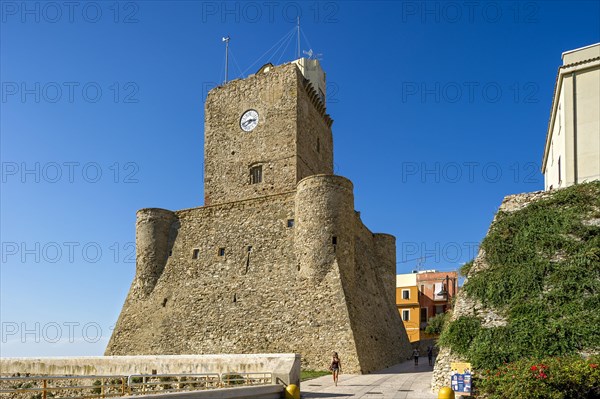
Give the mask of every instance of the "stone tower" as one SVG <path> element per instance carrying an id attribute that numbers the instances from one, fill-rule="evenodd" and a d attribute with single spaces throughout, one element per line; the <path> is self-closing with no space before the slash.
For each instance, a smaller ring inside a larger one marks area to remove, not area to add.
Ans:
<path id="1" fill-rule="evenodd" d="M 317 60 L 301 59 L 280 66 L 266 65 L 254 75 L 213 89 L 208 96 L 205 108 L 205 206 L 173 212 L 161 209 L 138 210 L 136 226 L 136 275 L 106 351 L 108 355 L 158 354 L 256 353 L 293 352 L 302 353 L 303 368 L 326 369 L 331 351 L 339 351 L 347 372 L 371 372 L 402 361 L 409 355 L 410 346 L 395 304 L 395 238 L 386 234 L 373 234 L 364 225 L 354 208 L 353 185 L 347 178 L 333 175 L 332 119 L 326 114 L 325 75 Z"/>
<path id="2" fill-rule="evenodd" d="M 298 182 L 305 177 L 317 174 L 333 174 L 333 147 L 331 127 L 333 121 L 325 112 L 324 93 L 302 74 L 307 70 L 316 75 L 313 80 L 325 82 L 325 76 L 317 60 L 301 59 L 293 63 L 275 68 L 268 64 L 252 77 L 231 82 L 221 88 L 210 92 L 205 105 L 205 205 L 210 205 L 294 191 Z M 247 110 L 258 118 L 254 128 L 250 125 L 241 127 L 241 119 Z M 257 184 L 251 184 L 251 171 L 258 167 L 262 173 L 262 181 Z"/>

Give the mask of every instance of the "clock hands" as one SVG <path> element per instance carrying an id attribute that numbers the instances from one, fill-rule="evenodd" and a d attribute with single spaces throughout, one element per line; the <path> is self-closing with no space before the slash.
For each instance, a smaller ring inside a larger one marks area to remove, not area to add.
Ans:
<path id="1" fill-rule="evenodd" d="M 258 119 L 256 118 L 252 118 L 254 119 L 249 119 L 243 122 L 242 125 L 245 126 L 246 126 L 251 123 L 256 121 Z"/>
<path id="2" fill-rule="evenodd" d="M 251 109 L 249 110 L 245 111 L 240 120 L 240 126 L 244 131 L 248 132 L 253 130 L 257 125 L 259 121 L 259 116 L 257 112 L 257 111 Z"/>

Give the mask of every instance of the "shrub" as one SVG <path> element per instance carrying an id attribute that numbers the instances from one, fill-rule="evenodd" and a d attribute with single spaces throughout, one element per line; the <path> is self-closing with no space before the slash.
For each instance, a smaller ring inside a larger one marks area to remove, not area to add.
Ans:
<path id="1" fill-rule="evenodd" d="M 99 380 L 95 380 L 92 385 L 96 386 L 96 388 L 94 388 L 91 390 L 92 394 L 101 394 L 102 391 L 100 387 L 98 386 L 102 385 L 102 382 Z"/>
<path id="2" fill-rule="evenodd" d="M 428 334 L 439 335 L 442 331 L 446 323 L 449 318 L 450 313 L 442 313 L 430 318 L 424 331 Z"/>
<path id="3" fill-rule="evenodd" d="M 443 331 L 439 341 L 439 346 L 448 346 L 461 355 L 468 355 L 469 348 L 473 340 L 478 334 L 481 329 L 481 321 L 476 317 L 468 316 L 461 316 L 446 327 Z"/>
<path id="4" fill-rule="evenodd" d="M 166 377 L 162 376 L 164 377 L 159 377 L 159 381 L 162 382 L 167 382 L 176 381 L 176 378 L 172 377 Z M 160 387 L 164 390 L 168 390 L 173 388 L 174 387 L 170 384 L 161 384 Z"/>
<path id="5" fill-rule="evenodd" d="M 470 271 L 473 265 L 474 261 L 472 260 L 462 265 L 459 269 L 459 275 L 463 277 L 466 277 Z"/>
<path id="6" fill-rule="evenodd" d="M 243 385 L 245 382 L 245 378 L 239 374 L 235 374 L 231 373 L 232 374 L 225 374 L 222 376 L 222 380 L 223 384 L 228 385 Z"/>
<path id="7" fill-rule="evenodd" d="M 530 358 L 522 359 L 512 363 L 508 363 L 494 370 L 486 370 L 477 374 L 474 380 L 474 385 L 478 394 L 490 399 L 584 399 L 600 397 L 600 370 L 598 366 L 600 362 L 600 356 L 594 356 L 586 360 L 578 356 L 569 356 L 567 357 L 548 357 L 536 360 Z"/>
<path id="8" fill-rule="evenodd" d="M 510 213 L 500 212 L 482 244 L 488 268 L 470 275 L 463 287 L 463 294 L 478 300 L 485 306 L 492 308 L 507 320 L 505 327 L 482 328 L 480 320 L 476 316 L 459 318 L 448 324 L 442 333 L 439 344 L 448 347 L 462 355 L 477 369 L 493 369 L 507 362 L 512 362 L 524 357 L 562 356 L 600 347 L 600 311 L 600 242 L 600 226 L 593 223 L 584 223 L 585 219 L 600 217 L 600 182 L 592 182 L 558 190 L 550 196 L 532 203 L 518 211 Z M 463 266 L 462 274 L 468 272 L 472 265 Z"/>

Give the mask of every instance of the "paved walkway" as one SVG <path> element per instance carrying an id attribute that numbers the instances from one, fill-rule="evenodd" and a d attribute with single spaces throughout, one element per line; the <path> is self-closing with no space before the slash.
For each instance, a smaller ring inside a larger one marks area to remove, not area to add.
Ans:
<path id="1" fill-rule="evenodd" d="M 395 399 L 434 399 L 438 396 L 430 392 L 430 386 L 433 367 L 427 365 L 427 358 L 420 357 L 419 366 L 415 367 L 412 360 L 372 374 L 361 375 L 353 374 L 340 374 L 337 388 L 333 383 L 331 375 L 305 381 L 301 383 L 302 398 L 352 398 Z"/>

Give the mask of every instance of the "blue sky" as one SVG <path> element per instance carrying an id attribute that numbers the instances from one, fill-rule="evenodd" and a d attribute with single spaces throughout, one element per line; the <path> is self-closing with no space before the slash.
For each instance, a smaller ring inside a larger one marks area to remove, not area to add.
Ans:
<path id="1" fill-rule="evenodd" d="M 134 275 L 135 211 L 143 207 L 158 207 L 176 210 L 203 205 L 203 103 L 207 90 L 224 80 L 224 35 L 231 36 L 230 77 L 238 77 L 241 69 L 253 74 L 264 62 L 282 63 L 295 59 L 295 41 L 273 57 L 258 59 L 293 28 L 300 14 L 303 34 L 301 48 L 321 53 L 328 81 L 328 111 L 334 119 L 335 170 L 355 183 L 355 205 L 372 231 L 393 233 L 397 239 L 398 273 L 410 272 L 422 257 L 425 269 L 452 270 L 471 259 L 504 195 L 543 189 L 543 179 L 539 170 L 556 74 L 562 52 L 600 41 L 600 3 L 596 1 L 544 2 L 333 2 L 168 2 L 160 1 L 47 3 L 3 1 L 1 5 L 1 152 L 2 170 L 1 211 L 1 356 L 102 355 Z"/>

